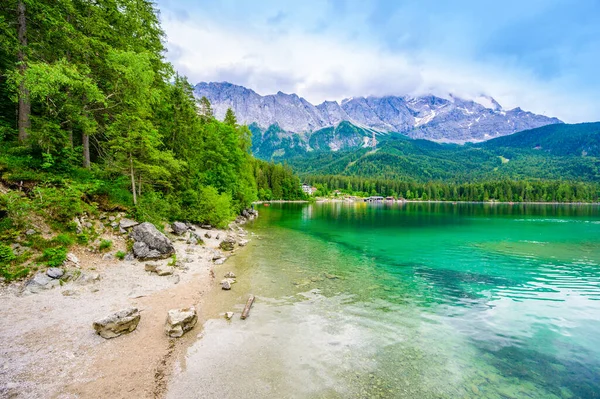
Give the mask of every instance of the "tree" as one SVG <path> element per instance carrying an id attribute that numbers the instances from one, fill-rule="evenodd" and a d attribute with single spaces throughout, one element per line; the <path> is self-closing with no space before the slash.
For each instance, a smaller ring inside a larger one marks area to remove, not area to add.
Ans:
<path id="1" fill-rule="evenodd" d="M 228 108 L 225 115 L 224 122 L 226 124 L 230 126 L 235 127 L 237 126 L 237 120 L 233 111 L 231 108 Z"/>

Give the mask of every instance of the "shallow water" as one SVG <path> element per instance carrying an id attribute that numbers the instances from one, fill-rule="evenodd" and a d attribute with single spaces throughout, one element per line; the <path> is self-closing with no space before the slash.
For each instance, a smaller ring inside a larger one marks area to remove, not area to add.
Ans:
<path id="1" fill-rule="evenodd" d="M 330 204 L 282 204 L 260 209 L 260 217 L 248 229 L 257 236 L 247 248 L 216 269 L 218 277 L 232 269 L 239 277 L 231 292 L 215 290 L 202 315 L 208 319 L 196 343 L 190 348 L 181 369 L 170 385 L 169 398 L 225 397 L 258 398 L 335 398 L 358 397 L 440 398 L 486 397 L 491 398 L 600 398 L 600 209 L 596 206 L 446 204 L 405 204 L 379 205 L 334 203 Z M 248 293 L 258 296 L 249 318 L 244 321 L 238 318 Z M 220 314 L 233 309 L 238 314 L 228 322 Z"/>

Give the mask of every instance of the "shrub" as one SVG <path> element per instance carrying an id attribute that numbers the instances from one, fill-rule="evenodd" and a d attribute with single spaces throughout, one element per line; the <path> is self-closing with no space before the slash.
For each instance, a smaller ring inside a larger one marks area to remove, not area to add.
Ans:
<path id="1" fill-rule="evenodd" d="M 111 240 L 102 240 L 99 246 L 99 250 L 102 251 L 111 249 L 113 244 Z"/>
<path id="2" fill-rule="evenodd" d="M 126 255 L 126 253 L 122 251 L 118 251 L 115 255 L 119 260 L 124 260 L 124 259 Z"/>
<path id="3" fill-rule="evenodd" d="M 61 246 L 68 247 L 72 246 L 75 242 L 75 241 L 71 235 L 65 234 L 64 233 L 56 236 L 52 241 L 56 243 Z"/>
<path id="4" fill-rule="evenodd" d="M 66 259 L 67 249 L 63 247 L 57 247 L 55 248 L 48 248 L 44 250 L 41 259 L 47 266 L 52 267 L 58 267 L 62 265 Z"/>
<path id="5" fill-rule="evenodd" d="M 0 244 L 0 265 L 4 265 L 9 263 L 13 261 L 16 257 L 13 252 L 12 248 L 7 245 L 3 244 Z"/>

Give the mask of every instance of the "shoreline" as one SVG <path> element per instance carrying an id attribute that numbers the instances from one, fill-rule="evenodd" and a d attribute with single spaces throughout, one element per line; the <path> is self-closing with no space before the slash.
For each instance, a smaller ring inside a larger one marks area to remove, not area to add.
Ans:
<path id="1" fill-rule="evenodd" d="M 252 204 L 258 205 L 266 203 L 329 203 L 327 202 L 336 203 L 359 204 L 367 203 L 372 204 L 393 204 L 416 203 L 433 203 L 450 204 L 454 205 L 459 204 L 472 204 L 495 205 L 600 205 L 600 202 L 528 202 L 524 201 L 516 202 L 486 201 L 454 201 L 432 200 L 425 201 L 413 200 L 407 200 L 401 201 L 397 200 L 393 201 L 379 201 L 375 202 L 359 201 L 350 201 L 342 199 L 330 198 L 317 198 L 313 201 L 305 200 L 279 200 L 257 201 Z"/>
<path id="2" fill-rule="evenodd" d="M 98 280 L 83 282 L 79 280 L 36 293 L 24 293 L 25 281 L 0 286 L 0 309 L 4 321 L 0 325 L 0 339 L 7 344 L 0 348 L 0 396 L 25 398 L 58 397 L 162 398 L 166 395 L 168 383 L 176 362 L 197 339 L 208 316 L 203 308 L 210 293 L 216 286 L 215 267 L 222 263 L 214 263 L 215 253 L 224 252 L 226 258 L 234 255 L 239 246 L 232 252 L 218 250 L 220 242 L 228 236 L 234 236 L 238 242 L 249 239 L 239 223 L 231 223 L 228 230 L 206 229 L 195 226 L 195 233 L 202 237 L 204 244 L 190 244 L 181 236 L 170 236 L 181 264 L 171 276 L 161 276 L 145 271 L 145 261 L 123 261 L 103 259 L 102 253 L 90 253 L 85 248 L 75 247 L 71 250 L 80 260 L 80 269 L 83 274 L 98 274 Z M 92 322 L 129 306 L 137 307 L 142 315 L 139 324 L 133 332 L 111 339 L 105 339 L 96 334 L 92 327 Z M 198 312 L 198 321 L 195 327 L 181 338 L 171 339 L 163 332 L 168 309 L 184 308 L 194 305 Z M 124 236 L 111 233 L 103 236 L 114 241 L 113 252 L 126 248 Z M 168 264 L 170 258 L 152 262 Z M 207 232 L 212 238 L 204 237 Z"/>

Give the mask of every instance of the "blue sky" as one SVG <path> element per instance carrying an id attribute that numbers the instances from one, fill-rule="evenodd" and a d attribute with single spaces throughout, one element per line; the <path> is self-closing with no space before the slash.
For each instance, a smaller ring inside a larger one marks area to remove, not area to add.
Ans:
<path id="1" fill-rule="evenodd" d="M 162 23 L 167 35 L 168 59 L 194 83 L 202 81 L 227 81 L 254 89 L 257 93 L 294 92 L 314 103 L 356 96 L 379 95 L 415 95 L 431 93 L 442 96 L 453 94 L 467 99 L 489 94 L 508 110 L 518 106 L 530 111 L 560 118 L 568 122 L 600 121 L 600 0 L 511 0 L 497 1 L 479 0 L 359 1 L 345 0 L 227 1 L 158 0 Z"/>

